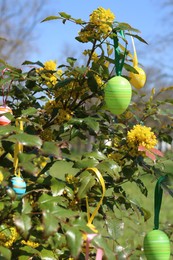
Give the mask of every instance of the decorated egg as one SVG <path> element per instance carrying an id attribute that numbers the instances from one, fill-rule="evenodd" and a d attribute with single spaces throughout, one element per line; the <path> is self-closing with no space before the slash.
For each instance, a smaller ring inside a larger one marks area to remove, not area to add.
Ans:
<path id="1" fill-rule="evenodd" d="M 147 259 L 148 260 L 169 260 L 170 258 L 170 242 L 168 237 L 163 231 L 159 230 L 152 230 L 145 236 L 144 241 L 144 252 Z"/>
<path id="2" fill-rule="evenodd" d="M 145 85 L 146 81 L 146 76 L 145 71 L 141 68 L 137 66 L 133 67 L 135 68 L 138 73 L 139 74 L 131 72 L 129 74 L 130 82 L 136 89 L 140 89 L 141 88 Z"/>
<path id="3" fill-rule="evenodd" d="M 6 116 L 2 115 L 4 116 L 0 116 L 0 125 L 2 126 L 10 124 L 11 120 L 9 120 Z M 12 110 L 7 106 L 0 106 L 0 114 L 9 113 L 13 114 L 12 113 Z"/>
<path id="4" fill-rule="evenodd" d="M 105 87 L 105 102 L 107 107 L 110 111 L 111 112 L 116 115 L 122 114 L 127 108 L 129 105 L 131 100 L 132 90 L 131 85 L 127 79 L 121 76 L 115 76 L 108 81 Z"/>
<path id="5" fill-rule="evenodd" d="M 25 194 L 26 190 L 26 184 L 24 180 L 20 177 L 18 176 L 13 177 L 12 180 L 11 178 L 12 188 L 18 196 L 21 196 Z"/>

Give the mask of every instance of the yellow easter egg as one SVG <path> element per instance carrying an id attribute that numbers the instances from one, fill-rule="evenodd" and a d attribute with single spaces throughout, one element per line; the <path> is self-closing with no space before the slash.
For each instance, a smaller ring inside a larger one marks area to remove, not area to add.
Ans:
<path id="1" fill-rule="evenodd" d="M 146 76 L 145 71 L 141 68 L 137 66 L 133 67 L 135 68 L 138 73 L 139 74 L 131 72 L 129 74 L 130 82 L 136 89 L 140 89 L 141 88 L 145 85 L 146 81 Z"/>

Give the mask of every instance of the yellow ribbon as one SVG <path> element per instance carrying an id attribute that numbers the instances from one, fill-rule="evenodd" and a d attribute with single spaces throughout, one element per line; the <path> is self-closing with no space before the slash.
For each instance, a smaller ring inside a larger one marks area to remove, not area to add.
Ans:
<path id="1" fill-rule="evenodd" d="M 103 199 L 105 195 L 106 190 L 105 185 L 104 179 L 103 178 L 101 174 L 98 169 L 94 167 L 95 168 L 88 168 L 85 170 L 90 170 L 94 172 L 96 175 L 102 187 L 102 195 L 100 200 L 97 206 L 93 212 L 94 213 L 90 214 L 89 203 L 88 204 L 88 199 L 86 196 L 86 201 L 87 213 L 87 217 L 88 221 L 87 226 L 89 226 L 91 229 L 92 230 L 96 233 L 98 232 L 95 227 L 92 223 L 94 219 L 97 214 L 100 207 L 102 205 Z"/>
<path id="2" fill-rule="evenodd" d="M 18 163 L 19 161 L 18 156 L 20 152 L 23 152 L 23 145 L 21 143 L 17 142 L 15 145 L 14 150 L 14 159 L 13 163 L 14 169 L 14 175 L 21 177 L 20 176 L 20 168 L 18 168 Z M 20 130 L 23 131 L 23 121 L 19 120 L 16 121 L 16 126 L 19 126 Z"/>

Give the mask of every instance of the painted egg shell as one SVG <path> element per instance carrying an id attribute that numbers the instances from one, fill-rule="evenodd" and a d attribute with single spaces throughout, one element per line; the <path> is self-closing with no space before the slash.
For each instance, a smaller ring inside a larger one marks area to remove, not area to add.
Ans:
<path id="1" fill-rule="evenodd" d="M 144 241 L 144 252 L 147 259 L 148 260 L 169 260 L 170 258 L 170 242 L 168 237 L 163 231 L 159 230 L 152 230 L 145 236 Z"/>
<path id="2" fill-rule="evenodd" d="M 10 124 L 11 120 L 9 120 L 6 116 L 2 115 L 4 116 L 0 116 L 0 125 L 6 125 Z M 12 113 L 12 110 L 7 106 L 0 106 L 0 114 L 9 113 L 13 114 Z"/>
<path id="3" fill-rule="evenodd" d="M 122 114 L 127 108 L 129 105 L 131 100 L 132 90 L 131 85 L 128 80 L 121 76 L 115 76 L 108 81 L 105 87 L 105 102 L 108 109 L 111 112 L 116 115 Z"/>
<path id="4" fill-rule="evenodd" d="M 142 68 L 135 66 L 137 67 L 133 67 L 137 70 L 138 74 L 136 73 L 130 72 L 129 75 L 130 79 L 130 83 L 137 89 L 139 89 L 143 87 L 145 85 L 146 81 L 146 76 L 145 72 Z"/>
<path id="5" fill-rule="evenodd" d="M 16 176 L 11 179 L 12 185 L 12 187 L 16 194 L 20 196 L 25 194 L 26 190 L 26 184 L 24 180 L 20 177 L 18 176 Z"/>

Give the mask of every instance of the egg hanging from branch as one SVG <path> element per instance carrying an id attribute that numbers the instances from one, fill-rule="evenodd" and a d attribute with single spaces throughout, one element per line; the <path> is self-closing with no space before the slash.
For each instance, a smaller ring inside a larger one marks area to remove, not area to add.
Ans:
<path id="1" fill-rule="evenodd" d="M 138 61 L 137 54 L 135 46 L 133 37 L 131 36 L 132 43 L 134 52 L 133 62 L 133 66 L 136 71 L 137 71 L 137 73 L 131 72 L 129 74 L 129 79 L 131 84 L 137 89 L 141 89 L 145 85 L 146 81 L 146 74 L 144 70 L 140 67 L 138 65 Z"/>
<path id="2" fill-rule="evenodd" d="M 18 196 L 21 196 L 25 194 L 26 190 L 26 184 L 24 180 L 19 176 L 15 176 L 11 179 L 12 187 L 12 188 Z"/>
<path id="3" fill-rule="evenodd" d="M 5 115 L 1 115 L 3 116 L 0 116 L 0 126 L 4 126 L 10 124 L 11 120 L 9 120 Z M 8 113 L 12 114 L 12 110 L 7 106 L 3 105 L 5 106 L 0 106 L 0 114 L 3 114 Z"/>
<path id="4" fill-rule="evenodd" d="M 152 230 L 145 236 L 144 241 L 144 252 L 147 259 L 148 260 L 169 260 L 170 258 L 170 241 L 168 237 L 163 231 L 159 230 Z"/>
<path id="5" fill-rule="evenodd" d="M 115 76 L 108 80 L 108 81 L 105 87 L 105 102 L 108 110 L 114 114 L 117 115 L 121 114 L 126 110 L 130 103 L 132 94 L 132 90 L 131 85 L 127 79 L 121 76 Z"/>

